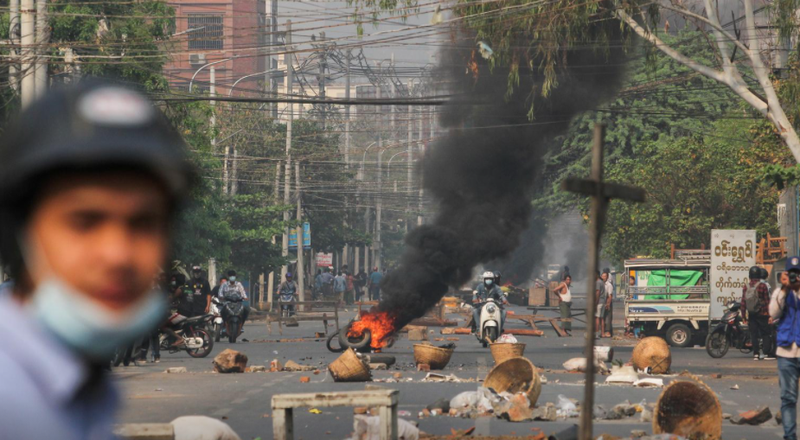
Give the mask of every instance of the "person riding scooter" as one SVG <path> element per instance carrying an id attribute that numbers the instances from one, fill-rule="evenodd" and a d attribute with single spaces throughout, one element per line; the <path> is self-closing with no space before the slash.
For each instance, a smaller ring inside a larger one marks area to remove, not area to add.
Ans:
<path id="1" fill-rule="evenodd" d="M 278 289 L 279 300 L 282 302 L 294 302 L 296 299 L 297 287 L 295 281 L 294 283 L 292 273 L 287 273 L 285 277 L 285 281 L 281 283 Z M 288 311 L 288 315 L 291 316 L 295 314 L 295 306 L 292 304 L 282 304 L 281 313 L 284 309 Z"/>
<path id="2" fill-rule="evenodd" d="M 492 299 L 497 302 L 501 309 L 501 324 L 500 333 L 504 327 L 507 311 L 501 306 L 509 304 L 505 296 L 501 289 L 495 282 L 495 274 L 490 271 L 485 271 L 482 277 L 483 281 L 473 292 L 473 297 L 472 301 L 473 305 L 473 332 L 477 332 L 477 327 L 480 320 L 480 305 L 488 299 Z"/>

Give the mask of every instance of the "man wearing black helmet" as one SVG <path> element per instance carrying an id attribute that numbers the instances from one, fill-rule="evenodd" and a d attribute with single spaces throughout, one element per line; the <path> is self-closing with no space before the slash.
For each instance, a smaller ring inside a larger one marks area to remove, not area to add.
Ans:
<path id="1" fill-rule="evenodd" d="M 169 231 L 180 199 L 184 198 L 192 173 L 182 140 L 155 108 L 142 95 L 116 86 L 96 83 L 53 92 L 33 104 L 8 126 L 0 141 L 0 257 L 9 267 L 16 282 L 11 295 L 0 298 L 0 330 L 6 337 L 0 339 L 0 401 L 7 403 L 0 412 L 0 439 L 110 439 L 113 416 L 117 406 L 116 392 L 103 369 L 115 350 L 154 330 L 166 312 L 165 293 L 152 289 L 152 281 L 168 257 Z"/>
<path id="2" fill-rule="evenodd" d="M 211 291 L 209 283 L 203 276 L 203 272 L 201 266 L 193 266 L 192 271 L 192 278 L 189 283 L 189 287 L 191 290 L 192 304 L 193 308 L 192 312 L 192 316 L 198 316 L 203 315 L 209 312 L 211 304 Z"/>
<path id="3" fill-rule="evenodd" d="M 742 305 L 742 309 L 746 310 L 747 319 L 751 333 L 751 340 L 753 348 L 754 360 L 775 360 L 770 355 L 772 351 L 771 344 L 772 340 L 769 324 L 769 312 L 768 308 L 770 300 L 770 294 L 768 284 L 761 282 L 762 270 L 757 266 L 752 266 L 749 271 L 749 284 L 743 288 Z M 764 352 L 759 354 L 761 348 Z"/>

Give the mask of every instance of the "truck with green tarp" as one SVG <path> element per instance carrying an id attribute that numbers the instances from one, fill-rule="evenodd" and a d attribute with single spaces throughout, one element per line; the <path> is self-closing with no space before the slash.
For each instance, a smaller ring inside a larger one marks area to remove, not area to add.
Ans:
<path id="1" fill-rule="evenodd" d="M 685 347 L 704 343 L 710 324 L 711 288 L 709 281 L 710 263 L 710 253 L 706 251 L 691 251 L 677 254 L 675 259 L 657 259 L 641 258 L 626 260 L 624 264 L 627 277 L 625 289 L 625 325 L 627 330 L 637 335 L 660 336 L 673 346 Z"/>

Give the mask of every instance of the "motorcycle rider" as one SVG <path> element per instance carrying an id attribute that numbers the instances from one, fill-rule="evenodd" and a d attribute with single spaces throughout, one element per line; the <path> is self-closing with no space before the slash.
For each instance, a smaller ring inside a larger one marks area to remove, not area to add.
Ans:
<path id="1" fill-rule="evenodd" d="M 200 266 L 195 265 L 192 269 L 192 279 L 189 285 L 191 292 L 193 305 L 192 316 L 200 316 L 209 313 L 211 302 L 211 293 L 210 286 L 207 280 L 203 278 L 203 272 Z"/>
<path id="2" fill-rule="evenodd" d="M 242 322 L 246 322 L 247 318 L 249 315 L 249 308 L 245 302 L 248 298 L 242 283 L 237 281 L 236 272 L 233 270 L 228 270 L 227 277 L 228 282 L 220 286 L 219 293 L 220 298 L 224 301 L 233 295 L 239 295 L 239 296 L 245 304 Z M 224 315 L 222 319 L 226 319 Z"/>
<path id="3" fill-rule="evenodd" d="M 109 83 L 86 80 L 73 87 L 54 88 L 11 121 L 0 138 L 0 260 L 9 266 L 14 283 L 12 294 L 0 296 L 0 329 L 6 337 L 0 338 L 0 401 L 6 402 L 0 412 L 0 439 L 110 439 L 120 397 L 105 368 L 117 347 L 126 346 L 156 327 L 166 312 L 165 296 L 151 283 L 169 254 L 171 222 L 177 218 L 179 204 L 186 196 L 192 173 L 183 141 L 158 109 L 139 93 Z"/>
<path id="4" fill-rule="evenodd" d="M 184 275 L 178 272 L 171 275 L 168 291 L 169 292 L 170 314 L 167 320 L 161 328 L 161 330 L 168 334 L 173 342 L 170 346 L 177 347 L 184 343 L 184 339 L 177 334 L 175 329 L 190 316 L 193 311 L 193 305 L 191 292 L 186 284 Z"/>
<path id="5" fill-rule="evenodd" d="M 509 304 L 505 296 L 500 287 L 495 284 L 495 274 L 490 271 L 483 272 L 483 281 L 473 292 L 473 296 L 472 300 L 473 306 L 473 332 L 479 332 L 481 304 L 490 298 L 496 301 L 501 310 L 501 320 L 499 332 L 502 333 L 506 318 L 507 312 L 503 306 Z"/>
<path id="6" fill-rule="evenodd" d="M 278 287 L 278 292 L 280 301 L 285 302 L 295 302 L 297 293 L 297 288 L 296 284 L 293 280 L 293 276 L 292 273 L 287 272 L 285 279 Z M 291 304 L 286 306 L 291 317 L 295 314 L 295 306 Z"/>

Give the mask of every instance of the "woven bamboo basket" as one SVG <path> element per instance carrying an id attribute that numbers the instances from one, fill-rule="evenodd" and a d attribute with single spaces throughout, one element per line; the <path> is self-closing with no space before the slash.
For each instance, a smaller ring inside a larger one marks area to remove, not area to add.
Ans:
<path id="1" fill-rule="evenodd" d="M 535 405 L 541 392 L 541 381 L 537 369 L 527 358 L 522 357 L 510 358 L 498 364 L 488 373 L 484 381 L 483 386 L 487 388 L 491 388 L 498 393 L 507 392 L 514 394 L 520 392 L 524 392 L 528 396 L 531 408 Z"/>
<path id="2" fill-rule="evenodd" d="M 328 368 L 335 382 L 358 382 L 371 380 L 371 373 L 368 365 L 361 359 L 357 355 L 354 350 L 351 348 L 346 350 L 343 354 L 329 365 Z"/>
<path id="3" fill-rule="evenodd" d="M 492 343 L 490 346 L 491 353 L 494 359 L 495 364 L 499 364 L 506 360 L 511 358 L 522 357 L 526 345 L 523 343 Z"/>
<path id="4" fill-rule="evenodd" d="M 636 369 L 643 370 L 651 368 L 651 374 L 667 374 L 671 365 L 671 356 L 670 349 L 665 340 L 659 337 L 652 336 L 644 338 L 635 346 L 632 356 L 632 363 Z"/>
<path id="5" fill-rule="evenodd" d="M 415 362 L 417 365 L 421 364 L 425 364 L 429 365 L 431 370 L 441 370 L 448 364 L 454 350 L 450 349 L 437 347 L 429 344 L 413 344 Z"/>
<path id="6" fill-rule="evenodd" d="M 676 380 L 669 384 L 662 392 L 656 404 L 653 416 L 653 434 L 672 434 L 694 439 L 717 440 L 721 438 L 722 422 L 722 410 L 719 402 L 714 392 L 706 385 L 696 377 L 691 376 L 692 380 Z"/>

